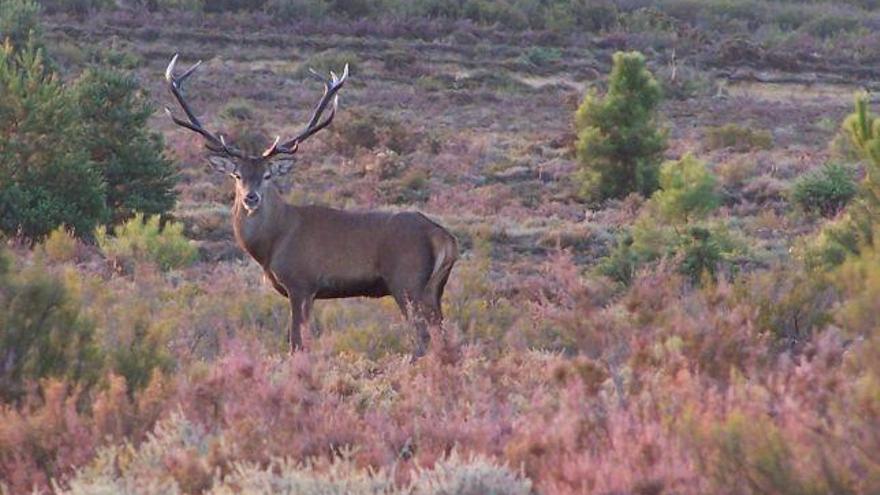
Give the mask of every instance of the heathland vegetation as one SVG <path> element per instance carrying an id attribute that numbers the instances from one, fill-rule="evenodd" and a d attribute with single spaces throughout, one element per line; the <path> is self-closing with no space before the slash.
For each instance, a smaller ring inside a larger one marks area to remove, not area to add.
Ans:
<path id="1" fill-rule="evenodd" d="M 322 0 L 0 0 L 0 489 L 0 493 L 572 494 L 595 493 L 867 494 L 880 492 L 880 119 L 874 97 L 880 4 L 869 0 L 797 2 L 760 0 L 562 1 L 492 0 L 344 1 Z M 298 130 L 320 89 L 307 70 L 352 69 L 332 128 L 304 145 L 281 192 L 288 201 L 349 208 L 418 209 L 450 226 L 462 249 L 443 302 L 446 321 L 426 357 L 410 364 L 413 336 L 391 300 L 318 302 L 305 352 L 286 355 L 287 304 L 261 278 L 261 270 L 233 244 L 230 220 L 231 184 L 207 168 L 202 144 L 153 110 L 171 103 L 161 73 L 174 52 L 204 60 L 204 76 L 186 89 L 205 119 L 254 152 Z"/>

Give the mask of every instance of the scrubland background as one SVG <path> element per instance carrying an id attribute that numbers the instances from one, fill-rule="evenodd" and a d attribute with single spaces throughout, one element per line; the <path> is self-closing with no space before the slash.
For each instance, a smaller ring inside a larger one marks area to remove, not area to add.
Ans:
<path id="1" fill-rule="evenodd" d="M 576 1 L 478 0 L 359 1 L 291 0 L 158 0 L 115 4 L 98 0 L 0 1 L 0 36 L 7 38 L 5 101 L 46 94 L 0 114 L 4 235 L 0 280 L 0 492 L 116 493 L 775 494 L 880 492 L 880 259 L 872 235 L 880 222 L 880 130 L 870 112 L 880 59 L 880 3 L 753 0 Z M 162 74 L 174 52 L 186 63 L 205 61 L 186 89 L 207 127 L 225 131 L 237 144 L 258 149 L 301 128 L 321 89 L 306 71 L 352 68 L 334 125 L 302 146 L 293 173 L 280 184 L 288 201 L 353 209 L 420 210 L 450 228 L 463 251 L 445 293 L 445 332 L 435 335 L 429 356 L 410 365 L 411 334 L 391 300 L 319 301 L 307 352 L 286 356 L 287 303 L 262 281 L 260 268 L 234 245 L 231 227 L 232 180 L 209 171 L 198 137 L 173 125 L 159 109 L 172 105 Z M 617 51 L 640 51 L 662 95 L 647 124 L 666 142 L 650 163 L 661 168 L 658 192 L 603 195 L 583 172 L 600 159 L 583 134 L 596 124 L 577 110 L 602 101 Z M 75 201 L 99 193 L 92 220 L 64 216 L 67 202 L 31 201 L 27 211 L 46 216 L 23 219 L 9 207 L 20 163 L 36 169 L 60 148 L 66 185 L 95 184 L 64 192 Z M 23 146 L 22 116 L 38 114 L 67 90 L 78 100 L 30 128 Z M 99 177 L 76 166 L 107 163 L 106 155 L 119 159 Z M 43 57 L 20 82 L 21 53 Z M 92 100 L 97 115 L 70 116 Z M 144 183 L 131 178 L 148 169 L 156 172 Z M 113 127 L 79 127 L 105 118 Z M 856 94 L 863 113 L 852 118 Z"/>

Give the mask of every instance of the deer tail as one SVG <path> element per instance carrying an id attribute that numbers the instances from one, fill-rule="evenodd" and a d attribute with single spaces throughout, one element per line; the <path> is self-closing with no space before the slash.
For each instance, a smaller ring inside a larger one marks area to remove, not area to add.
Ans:
<path id="1" fill-rule="evenodd" d="M 458 244 L 456 238 L 441 228 L 430 238 L 434 253 L 434 264 L 433 269 L 426 286 L 430 294 L 435 294 L 439 298 L 448 278 L 454 264 L 457 260 L 459 255 L 458 248 Z"/>

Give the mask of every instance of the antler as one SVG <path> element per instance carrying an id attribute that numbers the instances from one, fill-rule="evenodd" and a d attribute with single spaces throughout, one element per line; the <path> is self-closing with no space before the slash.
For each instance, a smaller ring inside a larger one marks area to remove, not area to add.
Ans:
<path id="1" fill-rule="evenodd" d="M 206 147 L 210 150 L 217 153 L 223 153 L 231 156 L 240 157 L 244 156 L 239 151 L 227 145 L 223 135 L 215 134 L 205 129 L 199 120 L 184 99 L 181 92 L 183 82 L 202 64 L 201 60 L 196 63 L 179 76 L 174 76 L 174 70 L 179 54 L 175 54 L 168 65 L 165 73 L 165 77 L 169 84 L 172 93 L 186 114 L 188 121 L 177 118 L 167 106 L 165 110 L 169 116 L 176 124 L 198 133 L 206 139 Z"/>
<path id="2" fill-rule="evenodd" d="M 345 82 L 350 71 L 347 63 L 340 78 L 330 70 L 330 79 L 325 79 L 310 68 L 310 72 L 324 83 L 324 94 L 314 110 L 307 126 L 301 133 L 284 143 L 280 143 L 281 136 L 277 136 L 273 144 L 261 155 L 266 159 L 277 154 L 293 154 L 297 152 L 299 144 L 314 134 L 328 126 L 332 121 L 338 107 L 338 92 Z M 332 99 L 332 106 L 329 114 L 323 121 L 319 121 Z"/>

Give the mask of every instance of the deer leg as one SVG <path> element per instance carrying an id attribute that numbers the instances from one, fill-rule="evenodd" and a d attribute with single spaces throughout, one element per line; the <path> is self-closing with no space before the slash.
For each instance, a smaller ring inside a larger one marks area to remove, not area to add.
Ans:
<path id="1" fill-rule="evenodd" d="M 415 348 L 413 352 L 413 360 L 417 359 L 425 355 L 430 341 L 430 335 L 427 316 L 419 299 L 411 298 L 404 291 L 392 294 L 399 307 L 404 317 L 413 328 L 416 335 Z"/>
<path id="2" fill-rule="evenodd" d="M 303 323 L 302 299 L 291 295 L 289 298 L 290 310 L 290 317 L 288 331 L 288 339 L 290 354 L 303 349 L 302 335 L 301 330 Z"/>
<path id="3" fill-rule="evenodd" d="M 290 308 L 290 319 L 288 331 L 288 339 L 291 354 L 304 349 L 303 338 L 303 329 L 310 337 L 309 330 L 309 320 L 314 299 L 314 295 L 296 295 L 289 291 L 288 292 L 292 294 L 289 298 Z"/>

